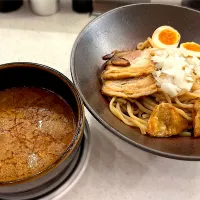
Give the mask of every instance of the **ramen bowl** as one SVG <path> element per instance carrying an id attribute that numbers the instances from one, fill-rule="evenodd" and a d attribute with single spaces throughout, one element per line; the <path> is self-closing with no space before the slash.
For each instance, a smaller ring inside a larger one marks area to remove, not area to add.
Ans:
<path id="1" fill-rule="evenodd" d="M 101 94 L 101 83 L 99 79 L 104 61 L 103 61 L 101 57 L 116 50 L 131 50 L 135 49 L 138 43 L 144 41 L 149 37 L 151 37 L 155 29 L 163 25 L 168 25 L 173 27 L 181 33 L 181 42 L 192 41 L 200 43 L 200 37 L 199 33 L 200 29 L 200 14 L 199 12 L 188 8 L 170 5 L 154 4 L 135 4 L 118 8 L 101 15 L 95 19 L 84 28 L 76 40 L 71 55 L 71 72 L 75 85 L 79 91 L 87 108 L 98 121 L 112 133 L 131 144 L 143 150 L 162 156 L 176 159 L 189 160 L 200 160 L 200 153 L 199 138 L 185 137 L 159 138 L 154 138 L 141 134 L 139 129 L 130 127 L 126 125 L 118 119 L 110 112 L 108 102 L 105 97 Z"/>
<path id="2" fill-rule="evenodd" d="M 0 181 L 0 194 L 12 193 L 19 192 L 24 192 L 28 191 L 33 190 L 38 187 L 42 187 L 50 181 L 54 181 L 54 180 L 63 170 L 67 170 L 67 167 L 72 161 L 79 148 L 82 139 L 85 121 L 84 108 L 83 104 L 78 92 L 68 78 L 59 72 L 49 67 L 43 65 L 32 63 L 9 63 L 7 64 L 0 65 L 0 90 L 11 89 L 9 88 L 27 87 L 42 88 L 51 91 L 55 94 L 59 96 L 68 103 L 73 112 L 75 117 L 76 125 L 72 140 L 69 145 L 59 157 L 51 165 L 46 167 L 45 169 L 38 172 L 29 176 L 18 179 L 6 181 Z"/>

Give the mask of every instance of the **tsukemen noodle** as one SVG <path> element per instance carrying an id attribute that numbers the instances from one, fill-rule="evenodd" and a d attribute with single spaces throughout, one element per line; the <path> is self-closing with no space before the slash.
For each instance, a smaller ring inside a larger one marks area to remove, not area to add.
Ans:
<path id="1" fill-rule="evenodd" d="M 102 57 L 106 61 L 104 70 L 101 75 L 102 85 L 102 93 L 108 97 L 110 111 L 126 125 L 139 128 L 142 134 L 146 134 L 153 137 L 168 137 L 177 135 L 182 136 L 189 136 L 200 137 L 200 45 L 194 42 L 189 42 L 185 41 L 179 45 L 181 37 L 180 33 L 172 27 L 168 26 L 161 26 L 155 30 L 152 36 L 147 38 L 144 42 L 139 43 L 133 50 L 125 51 L 116 50 Z"/>

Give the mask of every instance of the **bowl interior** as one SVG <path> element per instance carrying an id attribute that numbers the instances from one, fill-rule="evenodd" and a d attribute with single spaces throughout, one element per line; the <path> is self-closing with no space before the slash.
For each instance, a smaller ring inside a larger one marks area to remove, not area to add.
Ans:
<path id="1" fill-rule="evenodd" d="M 42 175 L 48 172 L 56 167 L 62 161 L 67 157 L 70 163 L 72 158 L 71 153 L 75 147 L 79 144 L 82 136 L 82 132 L 81 130 L 84 124 L 84 112 L 82 102 L 76 90 L 71 82 L 63 75 L 57 71 L 48 67 L 42 65 L 31 63 L 10 63 L 6 64 L 0 65 L 0 90 L 2 90 L 14 87 L 33 87 L 44 88 L 49 90 L 60 96 L 65 100 L 66 100 L 74 112 L 76 120 L 76 132 L 74 136 L 73 140 L 70 145 L 61 156 L 58 160 L 57 160 L 50 166 L 46 169 L 36 174 L 34 174 L 29 177 L 18 180 L 11 181 L 7 182 L 0 182 L 0 185 L 3 184 L 15 183 L 20 181 L 24 181 L 37 175 Z"/>
<path id="2" fill-rule="evenodd" d="M 181 7 L 157 4 L 137 4 L 123 7 L 107 12 L 91 22 L 79 35 L 74 45 L 71 58 L 71 72 L 76 86 L 79 90 L 84 100 L 85 104 L 95 117 L 100 122 L 111 131 L 129 142 L 143 149 L 160 155 L 178 159 L 195 160 L 200 160 L 200 138 L 187 138 L 183 137 L 167 138 L 151 138 L 147 136 L 141 135 L 139 130 L 129 127 L 115 117 L 109 110 L 108 104 L 100 92 L 101 87 L 99 79 L 99 75 L 101 71 L 101 67 L 104 62 L 101 58 L 102 56 L 115 50 L 126 50 L 135 49 L 137 43 L 144 41 L 147 37 L 151 36 L 154 30 L 161 25 L 170 25 L 179 31 L 181 35 L 181 42 L 192 41 L 200 43 L 200 13 L 193 10 Z"/>

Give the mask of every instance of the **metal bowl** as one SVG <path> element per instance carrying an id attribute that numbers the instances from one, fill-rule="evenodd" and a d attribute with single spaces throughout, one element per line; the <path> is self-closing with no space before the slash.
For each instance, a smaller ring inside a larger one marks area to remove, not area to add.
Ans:
<path id="1" fill-rule="evenodd" d="M 110 11 L 100 16 L 87 25 L 79 35 L 74 45 L 71 56 L 71 71 L 74 83 L 80 92 L 86 106 L 96 119 L 109 130 L 113 133 L 131 144 L 144 150 L 155 154 L 176 159 L 189 160 L 200 160 L 200 139 L 198 138 L 172 137 L 174 138 L 152 138 L 141 134 L 138 129 L 129 127 L 119 120 L 110 112 L 108 104 L 100 92 L 101 86 L 99 79 L 102 64 L 103 64 L 102 56 L 111 52 L 114 50 L 127 50 L 134 49 L 139 42 L 144 41 L 147 37 L 151 36 L 154 30 L 161 25 L 170 25 L 179 31 L 182 37 L 181 42 L 190 41 L 194 41 L 200 44 L 200 19 L 200 13 L 191 9 L 177 6 L 157 4 L 135 4 L 118 8 Z"/>
<path id="2" fill-rule="evenodd" d="M 78 92 L 73 85 L 69 79 L 59 72 L 49 67 L 43 65 L 32 63 L 9 63 L 7 64 L 0 65 L 0 90 L 6 89 L 14 87 L 22 87 L 24 86 L 29 87 L 33 87 L 44 88 L 49 90 L 57 94 L 67 101 L 72 109 L 74 111 L 77 123 L 76 124 L 76 131 L 74 134 L 73 140 L 69 146 L 63 153 L 58 160 L 57 160 L 50 166 L 49 166 L 44 170 L 30 176 L 22 179 L 5 182 L 0 181 L 0 193 L 11 193 L 24 192 L 40 186 L 41 187 L 46 183 L 55 179 L 61 172 L 65 168 L 70 164 L 76 153 L 79 148 L 83 134 L 85 122 L 84 107 L 83 103 L 80 97 Z"/>

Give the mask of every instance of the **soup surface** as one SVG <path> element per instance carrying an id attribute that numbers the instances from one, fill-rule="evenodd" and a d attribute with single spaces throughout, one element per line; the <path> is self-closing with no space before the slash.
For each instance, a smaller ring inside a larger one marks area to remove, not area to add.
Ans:
<path id="1" fill-rule="evenodd" d="M 57 95 L 44 89 L 23 87 L 24 88 L 13 88 L 2 91 L 0 91 L 0 182 L 5 181 L 11 181 L 27 177 L 45 169 L 56 161 L 72 142 L 75 131 L 75 115 L 69 105 Z"/>

